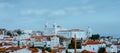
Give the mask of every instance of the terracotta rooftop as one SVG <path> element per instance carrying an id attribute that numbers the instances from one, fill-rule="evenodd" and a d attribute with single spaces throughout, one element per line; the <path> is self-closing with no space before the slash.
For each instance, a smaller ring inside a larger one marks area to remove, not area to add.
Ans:
<path id="1" fill-rule="evenodd" d="M 21 48 L 17 46 L 18 47 L 11 46 L 13 47 L 6 48 L 6 51 L 13 51 L 20 50 L 26 48 L 25 44 L 24 46 L 23 44 L 22 48 Z"/>
<path id="2" fill-rule="evenodd" d="M 35 48 L 29 48 L 30 51 L 32 51 L 32 53 L 37 53 L 39 50 Z"/>
<path id="3" fill-rule="evenodd" d="M 101 44 L 106 44 L 106 42 L 101 42 L 92 40 L 88 40 L 85 44 L 81 44 L 84 46 L 89 45 Z"/>
<path id="4" fill-rule="evenodd" d="M 53 50 L 49 53 L 56 53 L 57 51 L 58 50 Z"/>
<path id="5" fill-rule="evenodd" d="M 0 48 L 0 52 L 4 52 L 5 50 L 5 48 Z"/>
<path id="6" fill-rule="evenodd" d="M 60 30 L 57 32 L 84 32 L 84 30 L 76 29 L 73 29 L 69 30 Z"/>
<path id="7" fill-rule="evenodd" d="M 85 50 L 83 50 L 82 53 L 97 53 L 95 52 Z"/>
<path id="8" fill-rule="evenodd" d="M 21 49 L 18 47 L 10 47 L 5 50 L 8 50 L 15 51 Z"/>
<path id="9" fill-rule="evenodd" d="M 46 38 L 46 36 L 33 36 L 30 38 Z"/>

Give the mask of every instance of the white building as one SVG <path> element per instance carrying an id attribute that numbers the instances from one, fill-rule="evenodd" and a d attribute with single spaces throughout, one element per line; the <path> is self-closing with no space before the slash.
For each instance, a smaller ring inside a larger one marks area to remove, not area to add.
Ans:
<path id="1" fill-rule="evenodd" d="M 105 44 L 89 44 L 91 45 L 82 46 L 82 49 L 85 50 L 94 52 L 98 52 L 99 48 L 101 47 L 105 47 Z"/>
<path id="2" fill-rule="evenodd" d="M 29 34 L 30 32 L 31 34 L 33 30 L 23 30 L 23 32 Z"/>
<path id="3" fill-rule="evenodd" d="M 68 52 L 73 53 L 74 53 L 74 49 L 68 49 Z M 81 49 L 76 49 L 76 52 L 79 53 L 83 50 Z"/>
<path id="4" fill-rule="evenodd" d="M 57 34 L 58 31 L 63 29 L 58 25 L 54 24 L 53 25 L 52 27 L 48 27 L 48 24 L 45 24 L 45 28 L 44 35 L 48 35 L 46 36 L 51 35 Z"/>
<path id="5" fill-rule="evenodd" d="M 118 43 L 120 43 L 120 39 L 118 39 Z"/>
<path id="6" fill-rule="evenodd" d="M 3 39 L 4 37 L 5 36 L 0 34 L 0 39 Z"/>
<path id="7" fill-rule="evenodd" d="M 46 44 L 47 43 L 43 41 L 41 42 L 34 42 L 34 45 L 35 47 L 39 46 L 44 47 Z"/>
<path id="8" fill-rule="evenodd" d="M 53 24 L 53 27 L 48 27 L 48 23 L 47 25 L 46 23 L 45 28 L 44 34 L 45 36 L 54 35 L 56 34 L 62 36 L 66 38 L 73 38 L 76 33 L 76 38 L 79 39 L 83 39 L 84 41 L 87 37 L 91 37 L 92 36 L 92 32 L 90 31 L 92 31 L 90 27 L 89 26 L 88 30 L 84 30 L 76 29 L 67 30 L 60 27 L 59 25 Z"/>
<path id="9" fill-rule="evenodd" d="M 32 31 L 31 35 L 40 36 L 44 35 L 43 34 L 43 32 L 41 31 Z"/>
<path id="10" fill-rule="evenodd" d="M 22 49 L 12 52 L 9 53 L 33 53 L 31 51 L 25 48 L 26 49 Z"/>
<path id="11" fill-rule="evenodd" d="M 88 37 L 92 37 L 92 30 L 89 26 L 88 28 L 87 31 L 87 33 L 86 33 Z"/>
<path id="12" fill-rule="evenodd" d="M 106 47 L 106 43 L 104 42 L 95 41 L 91 40 L 89 40 L 83 44 L 82 45 L 82 49 L 85 50 L 94 52 L 98 52 L 99 48 L 102 47 Z"/>
<path id="13" fill-rule="evenodd" d="M 117 53 L 118 49 L 117 50 L 117 46 L 113 45 L 109 46 L 111 47 L 106 47 L 106 52 L 108 53 L 112 53 L 113 52 Z"/>
<path id="14" fill-rule="evenodd" d="M 46 47 L 51 47 L 51 41 L 46 41 Z"/>
<path id="15" fill-rule="evenodd" d="M 51 39 L 51 43 L 50 44 L 52 45 L 50 45 L 53 50 L 54 45 L 55 46 L 58 46 L 59 44 L 59 37 L 57 37 L 56 35 L 50 38 Z"/>
<path id="16" fill-rule="evenodd" d="M 106 43 L 105 42 L 101 42 L 90 40 L 88 40 L 88 41 L 82 44 L 82 48 L 80 49 L 76 49 L 77 52 L 81 52 L 85 50 L 90 51 L 88 52 L 93 52 L 97 53 L 100 47 L 106 47 Z M 68 49 L 68 52 L 74 53 L 74 49 Z"/>
<path id="17" fill-rule="evenodd" d="M 62 42 L 63 46 L 64 47 L 68 48 L 68 46 L 71 42 L 71 40 L 66 40 Z"/>
<path id="18" fill-rule="evenodd" d="M 0 28 L 0 35 L 2 35 L 6 34 L 6 29 L 4 28 Z"/>
<path id="19" fill-rule="evenodd" d="M 27 34 L 24 34 L 14 37 L 14 39 L 19 40 L 24 40 L 30 38 L 31 36 Z"/>
<path id="20" fill-rule="evenodd" d="M 62 30 L 58 31 L 58 33 L 59 35 L 64 37 L 67 38 L 74 38 L 75 33 L 76 35 L 76 39 L 81 39 L 85 40 L 87 38 L 86 31 L 77 29 L 74 29 L 70 30 Z"/>

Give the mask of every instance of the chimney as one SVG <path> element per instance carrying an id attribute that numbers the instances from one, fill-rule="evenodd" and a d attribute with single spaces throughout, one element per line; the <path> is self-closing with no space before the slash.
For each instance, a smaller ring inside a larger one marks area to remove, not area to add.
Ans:
<path id="1" fill-rule="evenodd" d="M 76 53 L 76 33 L 74 36 L 74 53 Z"/>

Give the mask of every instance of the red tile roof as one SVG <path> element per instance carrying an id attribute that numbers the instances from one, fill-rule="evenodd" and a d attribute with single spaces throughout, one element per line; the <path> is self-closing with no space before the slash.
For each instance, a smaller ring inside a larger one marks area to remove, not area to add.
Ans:
<path id="1" fill-rule="evenodd" d="M 57 51 L 58 50 L 53 50 L 49 53 L 56 53 Z"/>
<path id="2" fill-rule="evenodd" d="M 95 52 L 85 50 L 83 50 L 82 53 L 97 53 Z"/>
<path id="3" fill-rule="evenodd" d="M 5 48 L 0 48 L 0 52 L 4 52 L 5 50 Z"/>
<path id="4" fill-rule="evenodd" d="M 30 41 L 30 38 L 27 38 L 24 40 L 29 41 Z"/>
<path id="5" fill-rule="evenodd" d="M 37 52 L 39 52 L 39 50 L 35 48 L 29 48 L 30 51 L 32 51 L 32 53 Z"/>
<path id="6" fill-rule="evenodd" d="M 26 46 L 24 44 L 21 49 L 18 45 L 17 47 L 12 46 L 8 48 L 6 48 L 6 51 L 14 51 L 26 48 Z"/>
<path id="7" fill-rule="evenodd" d="M 31 38 L 38 38 L 43 39 L 45 37 L 41 36 L 31 36 Z"/>
<path id="8" fill-rule="evenodd" d="M 73 29 L 69 30 L 60 30 L 57 32 L 83 32 L 85 30 L 76 29 Z"/>
<path id="9" fill-rule="evenodd" d="M 106 44 L 106 42 L 101 42 L 92 40 L 88 40 L 85 44 L 81 44 L 84 46 L 89 45 L 100 44 Z"/>
<path id="10" fill-rule="evenodd" d="M 1 32 L 0 30 L 0 34 L 3 34 L 2 30 Z"/>

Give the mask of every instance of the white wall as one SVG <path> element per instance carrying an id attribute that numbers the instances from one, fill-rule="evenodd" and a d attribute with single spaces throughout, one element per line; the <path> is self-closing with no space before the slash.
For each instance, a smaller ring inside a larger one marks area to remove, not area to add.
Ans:
<path id="1" fill-rule="evenodd" d="M 75 33 L 76 34 L 76 38 L 79 39 L 83 38 L 81 39 L 85 40 L 87 37 L 86 32 L 58 32 L 59 35 L 64 37 L 67 38 L 74 38 Z"/>
<path id="2" fill-rule="evenodd" d="M 86 46 L 82 46 L 82 49 L 85 50 L 96 52 L 98 52 L 99 48 L 99 46 L 97 45 L 88 45 Z"/>
<path id="3" fill-rule="evenodd" d="M 72 32 L 71 36 L 74 38 L 75 33 L 76 35 L 76 39 L 81 39 L 81 37 L 84 41 L 85 40 L 87 36 L 86 33 L 87 32 Z"/>
<path id="4" fill-rule="evenodd" d="M 20 49 L 22 50 L 13 51 L 15 52 L 9 52 L 12 53 L 33 53 L 27 49 Z"/>
<path id="5" fill-rule="evenodd" d="M 0 39 L 3 39 L 4 37 L 4 35 L 0 35 Z"/>
<path id="6" fill-rule="evenodd" d="M 47 43 L 44 42 L 34 42 L 34 46 L 43 46 Z"/>
<path id="7" fill-rule="evenodd" d="M 71 38 L 72 36 L 71 37 L 71 32 L 58 32 L 59 35 L 66 38 Z"/>
<path id="8" fill-rule="evenodd" d="M 32 33 L 32 30 L 24 30 L 23 32 L 29 34 L 27 33 Z"/>
<path id="9" fill-rule="evenodd" d="M 100 46 L 101 48 L 102 46 L 105 47 L 105 44 L 97 44 L 95 45 L 90 45 L 82 46 L 82 48 L 81 49 L 77 49 L 77 52 L 82 52 L 84 50 L 95 52 L 98 52 Z M 68 52 L 70 52 L 74 53 L 74 49 L 68 49 Z"/>
<path id="10" fill-rule="evenodd" d="M 118 51 L 117 46 L 113 45 L 111 47 L 107 47 L 106 50 L 106 52 L 116 52 L 117 53 L 117 49 Z"/>
<path id="11" fill-rule="evenodd" d="M 68 52 L 74 53 L 74 49 L 68 49 Z M 81 52 L 83 50 L 81 49 L 76 49 L 77 52 Z"/>
<path id="12" fill-rule="evenodd" d="M 51 48 L 54 46 L 58 46 L 59 44 L 59 38 L 57 37 L 52 37 L 51 40 Z"/>
<path id="13" fill-rule="evenodd" d="M 22 34 L 24 35 L 20 35 L 15 38 L 18 40 L 23 40 L 31 37 L 31 36 L 27 34 Z"/>

